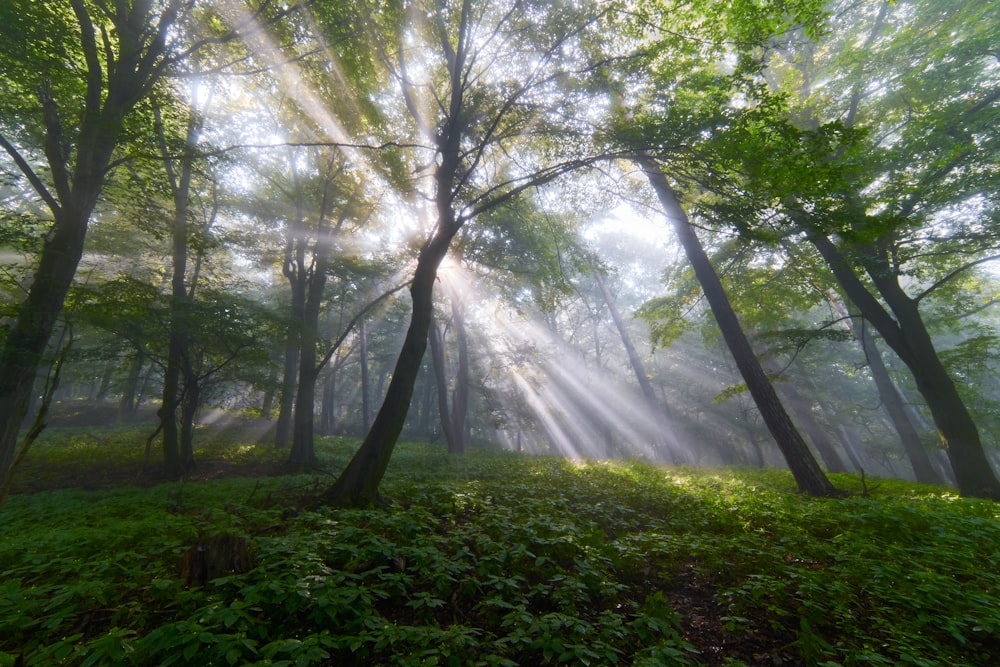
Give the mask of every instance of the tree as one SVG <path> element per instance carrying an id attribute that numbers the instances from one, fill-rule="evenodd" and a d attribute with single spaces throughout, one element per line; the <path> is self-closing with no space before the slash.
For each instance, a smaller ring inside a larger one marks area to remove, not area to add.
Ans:
<path id="1" fill-rule="evenodd" d="M 468 335 L 466 330 L 463 297 L 454 285 L 449 285 L 448 296 L 451 306 L 451 316 L 446 326 L 442 327 L 432 320 L 429 335 L 438 401 L 438 408 L 442 429 L 449 453 L 460 454 L 465 451 L 466 443 L 465 433 L 468 415 L 469 379 L 469 352 Z M 449 389 L 447 356 L 445 350 L 448 329 L 453 329 L 457 350 L 458 358 L 454 384 L 449 405 Z"/>
<path id="2" fill-rule="evenodd" d="M 639 158 L 639 162 L 663 206 L 664 213 L 674 230 L 700 283 L 723 335 L 751 395 L 795 478 L 800 491 L 815 496 L 834 496 L 841 495 L 823 473 L 802 437 L 792 422 L 754 353 L 753 349 L 729 303 L 723 287 L 686 214 L 657 162 L 650 157 Z"/>
<path id="3" fill-rule="evenodd" d="M 915 425 L 907 412 L 905 402 L 887 369 L 870 328 L 863 319 L 851 318 L 840 299 L 834 300 L 833 305 L 841 317 L 845 318 L 853 334 L 861 346 L 884 409 L 889 416 L 899 436 L 917 481 L 929 484 L 943 484 L 943 478 L 934 466 L 922 444 Z"/>
<path id="4" fill-rule="evenodd" d="M 0 476 L 7 477 L 19 429 L 27 411 L 36 372 L 82 255 L 88 226 L 110 171 L 121 162 L 120 147 L 145 129 L 137 109 L 175 66 L 207 45 L 235 39 L 236 31 L 188 40 L 184 29 L 195 18 L 195 0 L 143 0 L 110 4 L 83 0 L 38 3 L 30 0 L 13 0 L 0 6 L 0 78 L 5 82 L 0 111 L 0 146 L 46 208 L 52 221 L 39 254 L 30 288 L 0 349 Z"/>
<path id="5" fill-rule="evenodd" d="M 641 359 L 633 343 L 613 297 L 601 273 L 597 272 L 595 276 L 595 282 L 612 318 L 613 323 L 628 357 L 629 362 L 651 415 L 661 418 L 664 407 L 660 405 Z M 670 451 L 669 455 L 673 457 L 675 462 L 682 460 L 683 454 L 678 451 Z M 665 421 L 661 419 L 661 428 L 665 435 L 667 428 Z M 670 442 L 669 438 L 664 438 L 663 444 L 669 448 Z"/>
<path id="6" fill-rule="evenodd" d="M 383 403 L 362 446 L 324 498 L 331 503 L 368 505 L 377 501 L 379 485 L 404 422 L 427 343 L 433 310 L 433 289 L 438 269 L 459 229 L 474 217 L 588 162 L 584 155 L 532 164 L 533 156 L 519 140 L 529 134 L 544 136 L 550 110 L 578 102 L 562 92 L 560 81 L 587 76 L 588 66 L 572 57 L 575 47 L 594 25 L 594 17 L 568 6 L 555 6 L 542 14 L 534 5 L 519 3 L 475 3 L 467 1 L 416 4 L 390 17 L 398 22 L 380 34 L 383 53 L 393 55 L 393 73 L 419 141 L 425 142 L 430 158 L 420 169 L 431 173 L 434 230 L 419 251 L 410 289 L 413 314 Z M 430 80 L 417 79 L 415 67 Z M 424 39 L 411 46 L 407 43 L 416 38 Z"/>
<path id="7" fill-rule="evenodd" d="M 294 264 L 290 263 L 291 254 L 286 255 L 285 272 L 290 280 L 294 279 L 305 285 L 301 308 L 301 319 L 299 323 L 299 341 L 298 384 L 296 392 L 292 444 L 288 462 L 297 468 L 315 463 L 314 438 L 314 416 L 316 383 L 322 366 L 317 363 L 317 352 L 319 340 L 319 322 L 328 276 L 334 264 L 333 256 L 337 249 L 337 240 L 347 222 L 352 220 L 360 224 L 364 219 L 364 205 L 360 187 L 344 169 L 345 165 L 341 160 L 331 159 L 321 175 L 322 193 L 319 200 L 311 262 L 305 263 L 305 238 L 298 238 Z"/>
<path id="8" fill-rule="evenodd" d="M 1000 93 L 990 32 L 997 17 L 978 3 L 928 2 L 844 5 L 828 38 L 793 50 L 791 40 L 778 46 L 771 73 L 785 92 L 795 89 L 789 107 L 773 101 L 761 107 L 759 120 L 727 148 L 731 164 L 714 168 L 732 178 L 733 188 L 725 189 L 718 211 L 727 221 L 739 216 L 743 230 L 754 214 L 772 234 L 804 236 L 828 265 L 845 296 L 909 369 L 940 433 L 963 495 L 1000 499 L 1000 483 L 985 454 L 978 429 L 934 341 L 920 308 L 944 286 L 993 256 L 1000 245 L 994 224 L 998 201 L 980 193 L 996 191 L 1000 142 L 993 131 Z M 870 48 L 839 58 L 814 58 L 818 53 L 860 41 Z M 884 82 L 873 91 L 868 81 Z"/>
<path id="9" fill-rule="evenodd" d="M 190 302 L 194 297 L 197 286 L 195 277 L 188 278 L 188 262 L 193 179 L 195 175 L 195 151 L 199 142 L 205 116 L 205 109 L 198 106 L 199 84 L 196 78 L 191 88 L 188 120 L 177 166 L 175 168 L 160 105 L 154 102 L 155 128 L 173 204 L 173 214 L 170 235 L 172 241 L 171 310 L 167 360 L 164 376 L 162 401 L 158 414 L 163 435 L 164 468 L 168 477 L 178 478 L 193 466 L 193 424 L 195 409 L 198 403 L 197 386 L 190 356 Z M 179 431 L 176 412 L 180 405 L 182 414 Z M 212 207 L 214 213 L 218 209 L 217 204 Z"/>
<path id="10" fill-rule="evenodd" d="M 12 460 L 18 430 L 25 416 L 38 365 L 82 255 L 87 228 L 127 122 L 134 109 L 182 53 L 172 31 L 193 3 L 183 0 L 166 0 L 155 6 L 150 2 L 96 8 L 81 0 L 71 0 L 67 3 L 6 2 L 0 17 L 0 75 L 8 82 L 4 97 L 8 104 L 36 99 L 19 110 L 4 105 L 0 144 L 52 214 L 52 223 L 39 258 L 30 290 L 0 351 L 0 473 L 5 479 Z M 76 71 L 63 67 L 67 60 L 82 64 Z M 36 150 L 44 155 L 44 169 L 35 162 Z"/>

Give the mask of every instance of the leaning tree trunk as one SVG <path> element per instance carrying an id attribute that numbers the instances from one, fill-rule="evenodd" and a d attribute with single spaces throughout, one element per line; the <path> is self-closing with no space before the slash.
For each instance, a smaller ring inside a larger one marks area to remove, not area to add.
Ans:
<path id="1" fill-rule="evenodd" d="M 638 160 L 664 208 L 664 212 L 672 225 L 700 284 L 736 364 L 768 428 L 779 447 L 801 491 L 813 496 L 830 496 L 841 495 L 824 474 L 801 435 L 795 427 L 758 361 L 722 286 L 721 282 L 691 225 L 673 190 L 655 160 L 643 156 Z"/>
<path id="2" fill-rule="evenodd" d="M 808 238 L 819 251 L 849 298 L 913 374 L 918 390 L 926 402 L 945 445 L 962 496 L 987 498 L 1000 501 L 1000 483 L 985 454 L 977 427 L 953 381 L 940 359 L 920 314 L 917 301 L 909 297 L 884 267 L 877 265 L 865 267 L 893 315 L 889 314 L 858 278 L 842 253 L 828 237 L 813 232 Z M 869 264 L 875 261 L 869 254 Z"/>
<path id="3" fill-rule="evenodd" d="M 45 242 L 41 260 L 26 300 L 19 308 L 17 319 L 8 334 L 0 358 L 0 459 L 0 486 L 6 485 L 14 462 L 19 430 L 27 414 L 36 374 L 82 253 L 84 235 L 92 205 L 85 211 L 62 211 Z"/>
<path id="4" fill-rule="evenodd" d="M 378 502 L 378 488 L 392 455 L 396 443 L 404 425 L 414 386 L 426 349 L 433 310 L 433 288 L 438 267 L 446 254 L 450 243 L 459 228 L 453 219 L 441 221 L 436 233 L 423 248 L 419 256 L 410 290 L 412 305 L 411 320 L 382 405 L 362 445 L 335 483 L 324 495 L 326 502 L 337 505 L 368 506 Z"/>
<path id="5" fill-rule="evenodd" d="M 758 336 L 754 335 L 752 343 L 755 353 L 765 371 L 773 378 L 777 379 L 779 392 L 783 394 L 789 409 L 798 423 L 812 442 L 826 466 L 828 472 L 835 473 L 848 472 L 833 443 L 813 414 L 811 404 L 791 381 L 780 379 L 781 369 L 770 354 L 768 347 Z"/>
<path id="6" fill-rule="evenodd" d="M 928 484 L 945 484 L 944 479 L 932 463 L 928 454 L 924 448 L 916 428 L 906 410 L 905 401 L 888 372 L 873 335 L 863 319 L 850 316 L 842 302 L 831 296 L 830 302 L 840 316 L 847 319 L 852 332 L 861 346 L 864 353 L 881 402 L 898 434 L 917 481 Z"/>
<path id="7" fill-rule="evenodd" d="M 673 463 L 683 463 L 687 457 L 678 448 L 671 445 L 667 432 L 667 423 L 664 417 L 662 407 L 658 404 L 654 390 L 650 382 L 640 356 L 631 339 L 623 319 L 605 282 L 601 273 L 597 272 L 595 276 L 597 285 L 607 306 L 626 352 L 630 363 L 652 418 L 655 419 L 660 432 L 657 445 L 666 448 Z"/>

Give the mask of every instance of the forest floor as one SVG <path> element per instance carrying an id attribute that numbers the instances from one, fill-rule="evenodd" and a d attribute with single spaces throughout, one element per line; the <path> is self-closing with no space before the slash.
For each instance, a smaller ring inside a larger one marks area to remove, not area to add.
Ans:
<path id="1" fill-rule="evenodd" d="M 24 655 L 27 664 L 527 665 L 531 664 L 769 666 L 874 664 L 989 665 L 1000 651 L 1000 514 L 996 504 L 958 499 L 946 490 L 882 480 L 873 497 L 836 500 L 801 498 L 784 471 L 669 469 L 626 462 L 574 462 L 475 450 L 459 461 L 428 445 L 402 445 L 384 485 L 396 502 L 387 510 L 333 510 L 312 505 L 329 475 L 287 475 L 282 452 L 249 440 L 263 425 L 244 423 L 212 432 L 214 445 L 199 451 L 197 467 L 183 483 L 161 483 L 156 450 L 145 466 L 144 435 L 137 429 L 85 429 L 66 423 L 49 432 L 19 471 L 14 493 L 0 515 L 0 667 Z M 236 535 L 253 549 L 253 567 L 222 569 L 203 587 L 184 579 L 181 563 L 194 546 L 215 535 Z M 322 463 L 336 471 L 357 443 L 331 439 L 321 444 Z M 859 480 L 837 475 L 838 485 L 858 493 Z"/>

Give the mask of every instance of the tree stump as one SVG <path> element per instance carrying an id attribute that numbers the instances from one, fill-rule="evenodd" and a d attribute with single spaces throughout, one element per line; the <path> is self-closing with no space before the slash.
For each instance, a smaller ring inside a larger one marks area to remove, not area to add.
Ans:
<path id="1" fill-rule="evenodd" d="M 180 576 L 185 579 L 187 585 L 204 585 L 210 580 L 230 574 L 240 574 L 249 571 L 253 566 L 248 539 L 240 536 L 215 536 L 202 541 L 191 547 L 184 555 Z"/>

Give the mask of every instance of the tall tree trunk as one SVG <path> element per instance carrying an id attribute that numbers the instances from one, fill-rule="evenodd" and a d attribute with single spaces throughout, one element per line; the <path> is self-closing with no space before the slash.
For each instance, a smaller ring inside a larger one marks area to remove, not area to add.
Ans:
<path id="1" fill-rule="evenodd" d="M 977 427 L 954 383 L 940 359 L 918 309 L 918 302 L 905 293 L 888 267 L 872 251 L 865 254 L 866 269 L 882 298 L 892 311 L 891 316 L 859 279 L 842 253 L 830 239 L 818 233 L 811 233 L 809 239 L 819 251 L 849 298 L 913 374 L 917 388 L 926 402 L 945 445 L 961 495 L 986 498 L 1000 501 L 1000 483 L 985 454 Z"/>
<path id="2" fill-rule="evenodd" d="M 450 417 L 448 394 L 447 363 L 444 349 L 445 345 L 444 336 L 436 322 L 432 318 L 429 331 L 429 340 L 435 379 L 439 419 L 449 453 L 453 450 L 456 436 L 453 430 L 453 423 Z"/>
<path id="3" fill-rule="evenodd" d="M 321 368 L 317 361 L 317 352 L 321 306 L 326 285 L 329 260 L 333 247 L 333 236 L 346 219 L 346 212 L 341 216 L 337 226 L 331 227 L 327 220 L 328 209 L 332 204 L 333 180 L 341 170 L 334 171 L 334 160 L 328 166 L 316 222 L 316 240 L 312 248 L 312 260 L 310 266 L 306 267 L 304 251 L 305 238 L 300 239 L 297 261 L 298 266 L 297 275 L 304 284 L 300 323 L 298 387 L 296 393 L 292 440 L 289 464 L 295 468 L 304 468 L 314 465 L 316 460 L 314 439 L 315 399 L 316 384 Z"/>
<path id="4" fill-rule="evenodd" d="M 691 225 L 673 190 L 655 160 L 642 156 L 638 160 L 657 195 L 693 269 L 728 346 L 766 425 L 777 443 L 797 483 L 799 490 L 812 496 L 833 496 L 841 494 L 828 480 L 789 417 L 758 361 L 722 286 L 721 282 Z"/>
<path id="5" fill-rule="evenodd" d="M 359 323 L 359 329 L 358 333 L 359 339 L 360 372 L 361 380 L 362 408 L 362 419 L 364 431 L 367 433 L 371 426 L 372 422 L 370 375 L 367 341 L 367 329 L 366 322 L 363 318 Z"/>
<path id="6" fill-rule="evenodd" d="M 297 469 L 312 466 L 315 462 L 314 431 L 315 401 L 315 389 L 319 371 L 317 363 L 318 326 L 320 305 L 326 280 L 326 269 L 325 252 L 318 247 L 316 252 L 320 254 L 315 263 L 313 272 L 309 276 L 309 286 L 300 341 L 298 384 L 295 401 L 292 444 L 288 463 Z M 330 247 L 325 241 L 316 245 L 322 247 Z"/>
<path id="7" fill-rule="evenodd" d="M 873 335 L 864 320 L 850 316 L 840 299 L 831 297 L 830 302 L 840 316 L 846 318 L 852 332 L 862 348 L 881 402 L 898 434 L 917 481 L 928 484 L 944 484 L 944 479 L 933 465 L 927 452 L 924 448 L 917 430 L 907 411 L 905 402 L 895 383 L 892 379 L 886 367 Z"/>
<path id="8" fill-rule="evenodd" d="M 289 321 L 286 330 L 286 341 L 281 385 L 279 395 L 279 412 L 276 424 L 275 447 L 281 450 L 289 446 L 292 430 L 292 414 L 294 408 L 299 358 L 301 332 L 304 307 L 304 280 L 294 273 L 294 270 L 288 270 L 285 274 L 291 284 L 292 298 Z"/>
<path id="9" fill-rule="evenodd" d="M 407 414 L 415 383 L 427 345 L 430 325 L 433 313 L 433 288 L 438 267 L 446 254 L 450 243 L 459 228 L 452 214 L 443 216 L 436 233 L 421 250 L 410 288 L 412 303 L 411 319 L 382 406 L 361 446 L 333 486 L 323 496 L 329 504 L 360 506 L 372 505 L 378 501 L 378 488 L 390 460 Z"/>
<path id="10" fill-rule="evenodd" d="M 314 428 L 315 390 L 317 376 L 316 363 L 315 340 L 308 344 L 310 336 L 303 336 L 303 345 L 301 349 L 299 368 L 299 385 L 296 393 L 293 426 L 292 446 L 289 455 L 289 465 L 294 469 L 305 469 L 315 464 Z"/>
<path id="11" fill-rule="evenodd" d="M 818 422 L 812 411 L 811 403 L 802 395 L 791 381 L 780 379 L 781 369 L 771 355 L 767 345 L 755 334 L 752 338 L 752 343 L 755 353 L 766 373 L 778 380 L 772 380 L 772 384 L 777 384 L 777 388 L 784 397 L 789 409 L 798 423 L 812 442 L 826 466 L 828 472 L 841 473 L 847 470 L 832 441 Z"/>
<path id="12" fill-rule="evenodd" d="M 188 299 L 185 281 L 187 246 L 186 229 L 187 215 L 185 199 L 184 206 L 176 208 L 173 227 L 173 265 L 170 308 L 171 314 L 168 342 L 168 352 L 160 407 L 158 413 L 162 426 L 162 444 L 165 474 L 170 478 L 177 478 L 185 472 L 185 463 L 181 460 L 179 433 L 176 410 L 181 400 L 181 375 L 188 346 L 188 338 L 185 319 Z"/>
<path id="13" fill-rule="evenodd" d="M 154 107 L 156 133 L 173 198 L 174 212 L 171 229 L 172 241 L 172 265 L 168 355 L 161 404 L 158 415 L 162 425 L 162 441 L 165 473 L 168 478 L 178 478 L 186 472 L 193 460 L 181 452 L 181 435 L 188 435 L 189 429 L 177 427 L 177 409 L 184 399 L 182 395 L 191 383 L 190 362 L 188 356 L 190 345 L 187 317 L 191 299 L 186 282 L 188 251 L 188 217 L 194 161 L 193 150 L 197 144 L 204 118 L 192 107 L 189 117 L 185 140 L 185 155 L 181 158 L 179 171 L 175 170 L 168 146 L 159 106 Z M 191 92 L 192 103 L 197 97 L 197 86 Z"/>
<path id="14" fill-rule="evenodd" d="M 627 354 L 631 366 L 651 415 L 656 421 L 661 433 L 657 446 L 657 450 L 666 448 L 672 462 L 677 463 L 681 462 L 686 458 L 682 452 L 671 446 L 671 440 L 667 435 L 668 427 L 661 407 L 657 401 L 654 389 L 649 381 L 644 365 L 632 341 L 625 324 L 602 275 L 599 271 L 595 276 L 596 283 L 608 308 Z"/>
<path id="15" fill-rule="evenodd" d="M 264 390 L 261 402 L 261 416 L 263 419 L 270 420 L 272 416 L 273 405 L 273 401 L 275 393 L 273 387 L 269 386 Z"/>
<path id="16" fill-rule="evenodd" d="M 194 448 L 194 434 L 195 422 L 200 403 L 201 388 L 197 379 L 191 374 L 185 372 L 183 396 L 180 405 L 180 458 L 182 467 L 186 472 L 191 470 L 195 467 Z"/>
<path id="17" fill-rule="evenodd" d="M 450 293 L 452 308 L 452 320 L 454 328 L 458 355 L 458 364 L 452 398 L 451 428 L 455 441 L 449 442 L 449 454 L 460 454 L 464 453 L 467 441 L 469 389 L 469 361 L 468 338 L 464 314 L 464 305 L 457 290 L 451 289 Z"/>

